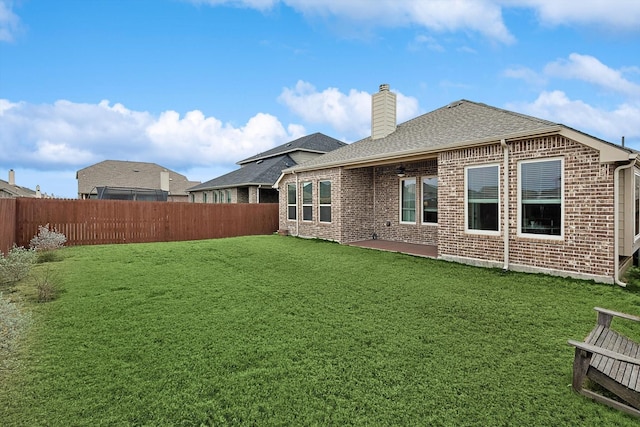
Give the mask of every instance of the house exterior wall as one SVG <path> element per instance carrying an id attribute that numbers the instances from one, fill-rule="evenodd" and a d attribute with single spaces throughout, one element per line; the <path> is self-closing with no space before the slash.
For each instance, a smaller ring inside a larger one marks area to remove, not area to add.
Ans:
<path id="1" fill-rule="evenodd" d="M 378 238 L 384 240 L 399 241 L 410 243 L 436 245 L 438 236 L 438 226 L 434 224 L 422 224 L 422 178 L 437 176 L 438 172 L 437 159 L 406 165 L 405 177 L 401 178 L 396 175 L 395 166 L 381 167 L 375 167 L 375 209 L 374 213 L 375 225 L 375 232 Z M 408 224 L 400 221 L 400 191 L 401 179 L 416 178 L 416 219 L 415 224 Z"/>
<path id="2" fill-rule="evenodd" d="M 292 235 L 303 237 L 317 238 L 341 242 L 342 217 L 341 212 L 342 199 L 341 182 L 341 169 L 334 168 L 318 171 L 300 173 L 296 175 L 291 174 L 284 176 L 279 185 L 279 227 L 281 231 L 285 230 Z M 331 222 L 319 222 L 319 209 L 318 194 L 320 181 L 331 181 Z M 311 221 L 302 221 L 302 182 L 312 182 L 313 201 L 313 217 Z M 297 184 L 297 220 L 288 220 L 287 188 L 290 183 Z"/>
<path id="3" fill-rule="evenodd" d="M 361 168 L 359 169 L 345 169 L 341 171 L 340 190 L 339 196 L 340 202 L 336 210 L 336 214 L 341 220 L 340 242 L 346 243 L 371 239 L 375 231 L 374 222 L 374 186 L 373 182 L 374 168 Z"/>
<path id="4" fill-rule="evenodd" d="M 521 266 L 544 270 L 569 272 L 587 275 L 611 277 L 614 272 L 614 220 L 613 165 L 600 164 L 598 151 L 563 137 L 552 136 L 509 143 L 509 163 L 508 167 L 509 187 L 509 265 L 515 267 Z M 439 192 L 440 218 L 438 244 L 439 256 L 446 258 L 486 261 L 498 264 L 504 262 L 504 242 L 503 179 L 504 175 L 502 146 L 496 145 L 440 153 L 438 168 L 440 183 Z M 564 235 L 562 239 L 537 238 L 518 236 L 518 162 L 522 160 L 541 159 L 545 158 L 562 158 L 564 162 L 563 182 L 564 186 L 564 214 L 563 221 Z M 464 203 L 464 167 L 483 164 L 500 164 L 500 200 L 499 204 L 501 231 L 499 235 L 478 235 L 465 232 Z"/>
<path id="5" fill-rule="evenodd" d="M 196 191 L 191 191 L 188 201 L 193 203 L 227 203 L 227 199 L 226 192 L 229 191 L 231 192 L 231 203 L 238 203 L 238 192 L 236 188 L 231 188 L 227 189 L 216 190 Z M 221 195 L 224 198 L 221 201 Z M 206 202 L 205 201 L 205 193 L 206 195 Z M 216 193 L 217 195 L 217 202 L 216 199 Z"/>

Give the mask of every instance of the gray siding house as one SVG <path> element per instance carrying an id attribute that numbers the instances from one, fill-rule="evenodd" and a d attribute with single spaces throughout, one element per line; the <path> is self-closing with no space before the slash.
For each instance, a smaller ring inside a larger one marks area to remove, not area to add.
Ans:
<path id="1" fill-rule="evenodd" d="M 285 170 L 276 183 L 280 196 L 280 232 L 297 236 L 325 239 L 343 243 L 361 242 L 373 239 L 433 246 L 438 258 L 476 265 L 531 272 L 539 272 L 621 284 L 620 278 L 640 247 L 640 164 L 637 151 L 604 141 L 564 125 L 475 102 L 460 100 L 401 124 L 395 124 L 395 96 L 385 84 L 372 98 L 372 136 Z"/>
<path id="2" fill-rule="evenodd" d="M 238 162 L 240 168 L 231 172 L 188 189 L 190 196 L 190 201 L 197 203 L 278 203 L 279 199 L 278 192 L 273 186 L 283 170 L 310 160 L 331 151 L 346 145 L 345 143 L 320 133 L 314 133 L 286 143 Z"/>

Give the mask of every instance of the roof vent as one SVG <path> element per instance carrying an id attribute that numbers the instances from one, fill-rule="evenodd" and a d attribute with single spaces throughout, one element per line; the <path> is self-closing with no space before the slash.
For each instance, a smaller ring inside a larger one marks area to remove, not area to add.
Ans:
<path id="1" fill-rule="evenodd" d="M 261 164 L 263 162 L 262 158 L 261 160 L 259 160 L 255 163 L 257 164 Z"/>
<path id="2" fill-rule="evenodd" d="M 291 143 L 287 143 L 286 146 L 286 147 L 290 147 L 291 145 Z"/>
<path id="3" fill-rule="evenodd" d="M 453 108 L 458 106 L 462 104 L 464 102 L 460 101 L 455 101 L 457 102 L 453 102 L 448 105 L 447 104 L 447 108 Z"/>

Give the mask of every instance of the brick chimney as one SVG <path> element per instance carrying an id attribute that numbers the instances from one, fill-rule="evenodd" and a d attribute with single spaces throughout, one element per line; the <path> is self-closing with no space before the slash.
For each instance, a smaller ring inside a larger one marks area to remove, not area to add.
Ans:
<path id="1" fill-rule="evenodd" d="M 9 185 L 14 186 L 15 186 L 15 171 L 12 169 L 10 169 L 8 175 L 8 181 Z"/>
<path id="2" fill-rule="evenodd" d="M 372 106 L 371 126 L 372 128 L 371 137 L 373 140 L 383 138 L 396 131 L 396 94 L 391 92 L 388 84 L 381 84 L 379 87 L 379 92 L 372 96 Z"/>

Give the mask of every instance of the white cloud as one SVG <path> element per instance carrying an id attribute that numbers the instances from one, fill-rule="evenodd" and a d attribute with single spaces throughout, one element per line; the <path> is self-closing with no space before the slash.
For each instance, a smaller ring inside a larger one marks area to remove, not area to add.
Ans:
<path id="1" fill-rule="evenodd" d="M 558 0 L 500 0 L 504 7 L 527 7 L 535 10 L 543 24 L 549 25 L 586 24 L 601 24 L 603 29 L 607 31 L 625 30 L 637 32 L 640 28 L 640 3 L 636 0 L 581 0 L 578 5 L 575 1 Z"/>
<path id="2" fill-rule="evenodd" d="M 316 0 L 186 0 L 198 4 L 209 4 L 213 6 L 226 4 L 263 10 L 273 7 L 278 4 L 284 4 L 309 17 L 332 17 L 354 21 L 372 26 L 395 27 L 418 25 L 439 32 L 449 32 L 469 30 L 503 43 L 511 43 L 515 40 L 504 24 L 499 3 L 491 0 L 375 0 Z"/>
<path id="3" fill-rule="evenodd" d="M 213 117 L 205 117 L 203 113 L 197 110 L 186 113 L 182 118 L 177 112 L 168 111 L 156 116 L 149 113 L 130 110 L 121 104 L 110 105 L 107 100 L 96 104 L 84 104 L 61 100 L 52 104 L 36 105 L 23 102 L 15 103 L 0 98 L 0 152 L 12 154 L 0 157 L 0 164 L 9 167 L 79 168 L 104 159 L 132 160 L 156 162 L 172 168 L 184 168 L 225 164 L 232 164 L 241 159 L 303 135 L 305 129 L 299 125 L 290 125 L 287 129 L 272 115 L 260 113 L 249 119 L 244 126 L 234 127 Z"/>
<path id="4" fill-rule="evenodd" d="M 592 56 L 573 53 L 569 55 L 568 60 L 562 59 L 549 63 L 544 69 L 544 73 L 549 76 L 570 79 L 582 80 L 612 91 L 618 92 L 627 96 L 640 98 L 640 85 L 632 82 L 624 78 L 622 71 L 612 69 L 601 62 L 596 58 Z"/>
<path id="5" fill-rule="evenodd" d="M 370 134 L 371 108 L 371 95 L 366 92 L 352 89 L 346 94 L 335 88 L 328 88 L 319 93 L 313 84 L 299 80 L 294 88 L 284 88 L 278 100 L 286 105 L 289 109 L 309 123 L 322 124 L 327 124 L 342 133 L 356 139 Z M 419 111 L 418 102 L 416 98 L 406 96 L 396 91 L 397 101 L 397 114 L 398 122 L 402 122 L 414 117 Z"/>
<path id="6" fill-rule="evenodd" d="M 627 103 L 619 105 L 613 110 L 598 109 L 580 100 L 572 100 L 562 91 L 543 91 L 533 103 L 516 103 L 508 105 L 507 108 L 523 113 L 561 123 L 592 135 L 618 144 L 623 135 L 634 144 L 636 149 L 640 149 L 640 105 Z"/>
<path id="7" fill-rule="evenodd" d="M 13 12 L 13 0 L 0 0 L 0 42 L 12 42 L 21 29 L 21 25 L 19 17 Z"/>
<path id="8" fill-rule="evenodd" d="M 546 79 L 542 76 L 533 70 L 529 68 L 521 66 L 518 66 L 506 69 L 502 74 L 507 77 L 516 79 L 520 79 L 531 85 L 540 86 L 546 84 Z"/>

